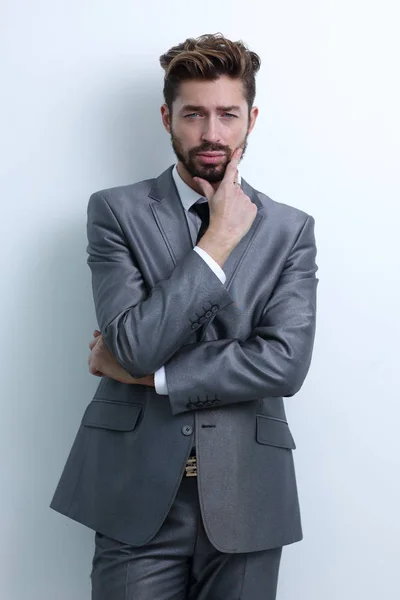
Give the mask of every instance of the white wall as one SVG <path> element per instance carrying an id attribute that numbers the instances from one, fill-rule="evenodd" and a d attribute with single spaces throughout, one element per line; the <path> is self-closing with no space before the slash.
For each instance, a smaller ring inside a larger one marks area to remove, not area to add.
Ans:
<path id="1" fill-rule="evenodd" d="M 93 532 L 47 508 L 84 411 L 99 381 L 87 372 L 88 343 L 96 326 L 86 256 L 86 204 L 91 191 L 158 175 L 174 161 L 168 136 L 160 123 L 162 72 L 157 59 L 166 49 L 190 36 L 220 31 L 232 39 L 244 39 L 262 58 L 256 102 L 261 112 L 241 167 L 242 175 L 254 186 L 279 201 L 302 208 L 315 216 L 320 284 L 318 328 L 313 365 L 301 393 L 285 402 L 297 448 L 295 452 L 305 539 L 283 551 L 278 600 L 391 600 L 399 595 L 399 401 L 398 366 L 400 329 L 399 250 L 399 42 L 394 3 L 353 0 L 261 2 L 148 2 L 69 0 L 2 0 L 0 11 L 1 243 L 2 416 L 0 442 L 1 478 L 0 511 L 1 527 L 0 596 L 5 600 L 41 599 L 82 600 L 89 598 Z"/>

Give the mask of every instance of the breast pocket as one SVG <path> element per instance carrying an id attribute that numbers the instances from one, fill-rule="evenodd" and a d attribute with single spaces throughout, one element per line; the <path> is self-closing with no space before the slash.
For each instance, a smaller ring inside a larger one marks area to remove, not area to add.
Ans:
<path id="1" fill-rule="evenodd" d="M 256 414 L 256 441 L 262 444 L 295 450 L 296 446 L 287 422 L 283 420 L 259 414 Z"/>
<path id="2" fill-rule="evenodd" d="M 87 407 L 82 419 L 82 426 L 108 429 L 118 431 L 132 431 L 136 427 L 143 408 L 142 404 L 125 403 L 106 400 L 92 400 Z"/>

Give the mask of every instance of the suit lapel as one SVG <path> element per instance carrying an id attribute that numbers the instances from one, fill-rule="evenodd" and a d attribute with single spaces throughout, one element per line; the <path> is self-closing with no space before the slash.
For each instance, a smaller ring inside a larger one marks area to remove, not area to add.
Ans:
<path id="1" fill-rule="evenodd" d="M 180 262 L 193 247 L 192 241 L 184 209 L 181 203 L 172 175 L 173 164 L 155 180 L 148 196 L 154 200 L 150 205 L 160 233 L 175 266 Z M 255 189 L 241 177 L 241 186 L 243 190 L 257 206 L 257 214 L 249 230 L 232 252 L 225 263 L 223 269 L 226 275 L 226 287 L 228 288 L 246 252 L 252 243 L 257 229 L 265 217 L 264 208 Z"/>

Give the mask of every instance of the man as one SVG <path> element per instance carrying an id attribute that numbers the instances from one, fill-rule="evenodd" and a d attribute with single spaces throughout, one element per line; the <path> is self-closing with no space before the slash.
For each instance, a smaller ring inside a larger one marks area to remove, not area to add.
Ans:
<path id="1" fill-rule="evenodd" d="M 159 58 L 165 72 L 162 122 L 170 136 L 178 162 L 156 178 L 93 193 L 88 204 L 88 263 L 91 269 L 94 299 L 99 328 L 90 344 L 89 371 L 102 379 L 86 410 L 50 507 L 95 530 L 95 550 L 91 575 L 93 600 L 151 599 L 226 600 L 271 600 L 275 599 L 282 547 L 303 539 L 292 450 L 296 447 L 286 419 L 283 397 L 293 396 L 301 387 L 309 369 L 315 335 L 317 274 L 314 218 L 300 210 L 274 201 L 239 177 L 238 168 L 259 111 L 254 105 L 256 73 L 260 66 L 259 57 L 241 42 L 233 42 L 218 34 L 188 39 Z"/>

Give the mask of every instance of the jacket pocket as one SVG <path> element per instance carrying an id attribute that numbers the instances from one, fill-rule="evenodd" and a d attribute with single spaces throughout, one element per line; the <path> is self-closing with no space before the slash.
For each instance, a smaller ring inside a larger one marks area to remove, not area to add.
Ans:
<path id="1" fill-rule="evenodd" d="M 89 427 L 93 427 L 102 428 L 120 431 L 129 431 L 134 430 L 143 407 L 139 404 L 124 403 L 120 402 L 104 400 L 92 400 L 86 409 L 82 419 L 82 425 Z"/>
<path id="2" fill-rule="evenodd" d="M 258 414 L 256 416 L 256 441 L 262 444 L 274 446 L 291 449 L 295 449 L 296 447 L 295 443 L 287 422 L 283 420 Z"/>

